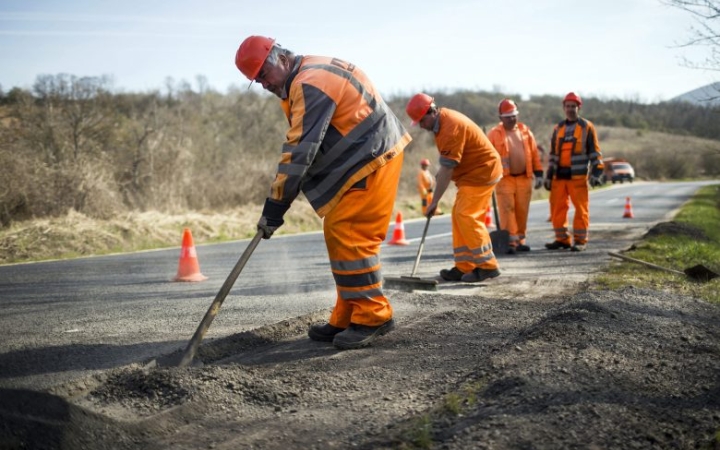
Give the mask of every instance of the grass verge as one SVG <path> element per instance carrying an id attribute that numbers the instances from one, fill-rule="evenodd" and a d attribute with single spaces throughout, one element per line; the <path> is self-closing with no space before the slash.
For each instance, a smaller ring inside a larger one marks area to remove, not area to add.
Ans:
<path id="1" fill-rule="evenodd" d="M 682 207 L 672 222 L 659 224 L 649 231 L 643 240 L 631 248 L 625 255 L 660 266 L 681 271 L 699 264 L 720 275 L 720 185 L 701 188 L 693 198 Z M 611 264 L 607 272 L 594 279 L 594 288 L 611 289 L 629 285 L 671 292 L 703 299 L 720 305 L 720 278 L 705 282 L 698 282 L 687 276 L 660 271 L 635 263 L 623 261 Z"/>

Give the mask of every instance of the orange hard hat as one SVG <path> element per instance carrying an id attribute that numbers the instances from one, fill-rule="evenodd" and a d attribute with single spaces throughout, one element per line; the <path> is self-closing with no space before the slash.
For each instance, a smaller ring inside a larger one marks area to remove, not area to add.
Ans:
<path id="1" fill-rule="evenodd" d="M 425 158 L 420 161 L 420 165 L 423 166 L 429 166 L 430 164 L 430 160 Z"/>
<path id="2" fill-rule="evenodd" d="M 571 101 L 577 103 L 578 107 L 582 107 L 582 102 L 581 98 L 577 94 L 573 92 L 569 92 L 565 97 L 563 100 L 563 104 L 566 102 Z"/>
<path id="3" fill-rule="evenodd" d="M 249 80 L 253 81 L 257 76 L 261 68 L 269 54 L 276 39 L 262 36 L 248 36 L 241 44 L 236 53 L 235 62 L 237 67 Z"/>
<path id="4" fill-rule="evenodd" d="M 411 119 L 411 124 L 416 125 L 428 112 L 433 104 L 434 99 L 428 95 L 423 93 L 418 93 L 411 98 L 407 104 L 406 108 L 406 112 Z"/>
<path id="5" fill-rule="evenodd" d="M 504 99 L 499 103 L 498 107 L 499 117 L 510 117 L 518 115 L 518 109 L 516 104 L 513 100 L 509 99 Z"/>

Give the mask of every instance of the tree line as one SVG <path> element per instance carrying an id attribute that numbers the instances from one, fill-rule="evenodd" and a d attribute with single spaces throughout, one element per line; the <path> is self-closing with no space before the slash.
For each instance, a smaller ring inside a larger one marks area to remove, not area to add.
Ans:
<path id="1" fill-rule="evenodd" d="M 169 84 L 164 92 L 128 93 L 113 92 L 110 79 L 103 77 L 78 77 L 66 74 L 38 76 L 31 90 L 14 88 L 7 92 L 0 90 L 0 170 L 2 181 L 0 192 L 0 225 L 7 226 L 14 221 L 61 215 L 72 209 L 95 218 L 109 218 L 128 211 L 156 210 L 170 213 L 189 210 L 219 211 L 249 204 L 260 204 L 266 196 L 275 170 L 287 122 L 275 97 L 237 88 L 222 94 L 199 82 L 194 90 L 188 83 Z M 586 98 L 583 106 L 597 125 L 657 131 L 720 140 L 719 111 L 685 103 L 644 104 L 630 100 L 607 100 Z M 455 91 L 431 93 L 438 104 L 462 111 L 478 124 L 492 127 L 497 121 L 497 104 L 505 95 L 495 92 Z M 545 130 L 563 118 L 560 97 L 534 96 L 520 103 L 522 118 L 531 128 Z M 403 109 L 409 97 L 397 96 L 385 100 L 406 124 L 416 140 L 407 151 L 423 151 L 435 146 L 428 134 L 410 126 Z M 406 179 L 400 186 L 411 193 L 415 187 Z M 719 174 L 720 168 L 714 167 L 704 172 Z"/>

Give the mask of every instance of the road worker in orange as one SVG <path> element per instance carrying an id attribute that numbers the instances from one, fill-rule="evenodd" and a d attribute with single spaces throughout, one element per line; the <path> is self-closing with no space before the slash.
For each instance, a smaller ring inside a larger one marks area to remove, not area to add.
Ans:
<path id="1" fill-rule="evenodd" d="M 402 167 L 403 153 L 411 138 L 364 72 L 353 64 L 336 58 L 298 55 L 280 46 L 271 38 L 251 35 L 242 42 L 236 54 L 236 67 L 249 79 L 280 98 L 289 126 L 280 154 L 278 169 L 257 226 L 267 240 L 284 222 L 283 217 L 301 191 L 323 221 L 324 236 L 337 291 L 334 308 L 327 323 L 312 325 L 307 333 L 312 340 L 332 342 L 338 349 L 353 349 L 366 346 L 394 328 L 393 310 L 382 288 L 380 250 L 390 222 Z"/>
<path id="2" fill-rule="evenodd" d="M 509 232 L 509 245 L 507 253 L 526 252 L 532 250 L 526 243 L 527 221 L 533 186 L 537 190 L 543 185 L 543 171 L 535 138 L 529 127 L 517 120 L 519 112 L 516 103 L 510 99 L 503 99 L 498 106 L 498 112 L 501 122 L 488 132 L 488 138 L 500 155 L 503 171 L 503 177 L 495 188 L 499 212 L 500 228 Z"/>
<path id="3" fill-rule="evenodd" d="M 593 187 L 600 186 L 604 167 L 596 130 L 592 122 L 579 116 L 579 111 L 582 106 L 582 100 L 576 93 L 570 92 L 562 99 L 566 119 L 556 125 L 552 134 L 547 173 L 544 182 L 546 189 L 550 190 L 550 202 L 552 210 L 552 222 L 556 240 L 545 245 L 548 250 L 567 249 L 574 251 L 585 251 L 588 242 L 589 218 L 589 200 L 588 183 Z M 568 227 L 568 216 L 569 204 L 568 197 L 575 208 L 572 239 Z"/>
<path id="4" fill-rule="evenodd" d="M 417 176 L 417 187 L 421 200 L 422 214 L 426 216 L 427 206 L 432 203 L 433 196 L 433 192 L 435 188 L 436 182 L 434 175 L 429 171 L 430 163 L 429 159 L 425 158 L 420 161 L 420 169 Z M 435 211 L 435 215 L 439 215 L 443 213 L 438 209 Z"/>
<path id="5" fill-rule="evenodd" d="M 432 132 L 440 155 L 439 162 L 440 167 L 436 175 L 436 187 L 432 203 L 427 207 L 426 216 L 433 215 L 450 182 L 454 181 L 457 191 L 452 211 L 452 224 L 454 268 L 440 270 L 440 276 L 447 281 L 479 282 L 500 275 L 498 262 L 493 252 L 490 236 L 484 222 L 486 207 L 489 203 L 495 186 L 503 175 L 500 157 L 480 127 L 460 112 L 446 108 L 438 108 L 431 96 L 419 92 L 411 98 L 406 106 L 406 111 L 413 124 Z"/>

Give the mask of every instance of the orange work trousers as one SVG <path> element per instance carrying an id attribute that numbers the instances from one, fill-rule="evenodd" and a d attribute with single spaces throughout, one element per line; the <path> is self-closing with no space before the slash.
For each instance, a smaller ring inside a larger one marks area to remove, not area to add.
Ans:
<path id="1" fill-rule="evenodd" d="M 393 211 L 402 166 L 403 152 L 381 168 L 367 176 L 365 188 L 353 188 L 344 194 L 337 205 L 325 216 L 323 225 L 325 241 L 336 286 L 337 297 L 335 306 L 328 321 L 330 325 L 346 329 L 351 323 L 369 326 L 379 326 L 393 317 L 393 310 L 382 290 L 382 279 L 380 259 L 380 249 L 386 235 Z"/>
<path id="2" fill-rule="evenodd" d="M 550 202 L 552 210 L 552 223 L 555 235 L 555 240 L 568 244 L 572 244 L 568 226 L 568 215 L 569 207 L 568 196 L 575 209 L 573 220 L 573 239 L 575 244 L 586 244 L 588 240 L 589 218 L 589 194 L 586 178 L 566 180 L 553 179 L 551 189 L 551 193 Z"/>
<path id="3" fill-rule="evenodd" d="M 432 203 L 433 197 L 433 193 L 428 193 L 425 197 L 421 196 L 421 201 L 422 213 L 424 217 L 426 215 L 427 207 Z"/>
<path id="4" fill-rule="evenodd" d="M 492 245 L 489 233 L 484 223 L 487 205 L 491 199 L 494 185 L 487 186 L 462 186 L 458 188 L 452 211 L 452 225 L 453 249 L 455 265 L 460 271 L 467 273 L 476 268 L 489 269 L 498 269 L 498 263 L 492 250 Z"/>
<path id="5" fill-rule="evenodd" d="M 520 244 L 525 244 L 526 236 L 529 207 L 532 195 L 533 179 L 524 175 L 520 176 L 513 176 L 503 177 L 496 187 L 500 224 L 500 229 L 509 231 L 509 246 L 514 247 Z"/>

